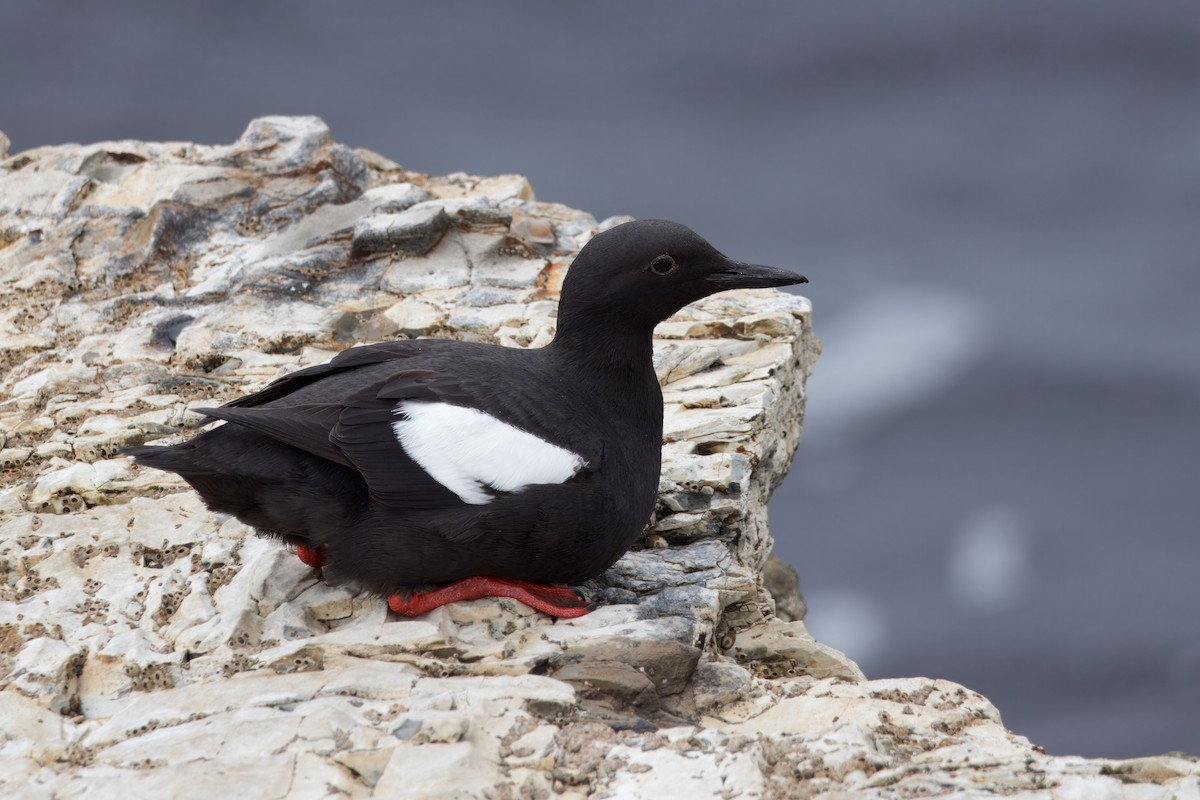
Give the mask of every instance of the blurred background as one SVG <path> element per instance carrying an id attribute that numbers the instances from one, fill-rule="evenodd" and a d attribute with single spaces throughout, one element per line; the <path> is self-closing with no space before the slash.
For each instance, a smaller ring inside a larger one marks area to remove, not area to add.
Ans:
<path id="1" fill-rule="evenodd" d="M 826 350 L 810 382 L 810 410 L 796 466 L 770 506 L 778 554 L 799 568 L 813 634 L 854 656 L 871 677 L 925 675 L 959 680 L 993 699 L 1010 728 L 1057 754 L 1133 756 L 1176 750 L 1200 753 L 1200 182 L 1200 11 L 1192 0 L 1138 3 L 1079 1 L 759 3 L 334 3 L 296 0 L 286 3 L 12 3 L 0 19 L 0 126 L 16 151 L 45 144 L 124 138 L 230 143 L 253 117 L 269 114 L 319 114 L 342 143 L 371 148 L 421 172 L 525 173 L 540 197 L 606 215 L 661 216 L 687 223 L 736 258 L 802 269 Z"/>

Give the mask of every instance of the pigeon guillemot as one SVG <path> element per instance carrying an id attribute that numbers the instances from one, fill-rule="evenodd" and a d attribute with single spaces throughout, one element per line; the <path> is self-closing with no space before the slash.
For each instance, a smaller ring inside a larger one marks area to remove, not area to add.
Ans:
<path id="1" fill-rule="evenodd" d="M 327 363 L 285 375 L 259 392 L 201 412 L 227 423 L 174 446 L 132 448 L 138 464 L 176 472 L 197 490 L 208 506 L 294 545 L 305 564 L 323 568 L 324 578 L 388 594 L 390 607 L 399 615 L 415 616 L 450 601 L 507 595 L 555 616 L 581 616 L 592 607 L 565 585 L 586 582 L 612 565 L 640 535 L 654 508 L 660 467 L 663 404 L 652 362 L 652 329 L 687 304 L 726 289 L 803 284 L 805 277 L 789 271 L 730 260 L 685 226 L 660 219 L 623 223 L 592 238 L 573 262 L 563 282 L 555 337 L 545 348 L 523 349 L 448 340 L 401 340 L 347 349 Z"/>

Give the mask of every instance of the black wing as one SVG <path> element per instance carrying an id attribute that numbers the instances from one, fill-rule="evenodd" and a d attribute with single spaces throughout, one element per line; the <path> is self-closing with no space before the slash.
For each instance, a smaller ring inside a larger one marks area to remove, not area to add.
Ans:
<path id="1" fill-rule="evenodd" d="M 411 370 L 395 372 L 380 385 L 372 386 L 338 403 L 286 405 L 261 405 L 291 393 L 303 386 L 339 371 L 326 369 L 323 374 L 302 376 L 284 393 L 271 397 L 270 388 L 219 408 L 195 409 L 211 417 L 234 423 L 330 461 L 356 469 L 363 477 L 373 498 L 383 504 L 408 508 L 441 508 L 465 505 L 459 497 L 436 480 L 404 452 L 391 426 L 399 419 L 394 409 L 401 399 L 464 401 L 464 397 L 445 376 L 428 370 Z"/>
<path id="2" fill-rule="evenodd" d="M 392 426 L 400 419 L 395 409 L 404 400 L 423 400 L 477 408 L 487 405 L 488 412 L 515 426 L 554 441 L 531 412 L 543 383 L 513 388 L 512 380 L 504 383 L 519 396 L 500 397 L 495 393 L 496 373 L 512 355 L 503 348 L 489 347 L 480 353 L 471 346 L 445 340 L 418 340 L 359 347 L 344 351 L 328 363 L 295 372 L 280 378 L 258 393 L 239 398 L 220 408 L 195 410 L 247 428 L 330 461 L 355 468 L 363 477 L 374 500 L 391 506 L 418 509 L 443 508 L 465 505 L 461 499 L 431 476 L 403 451 Z M 598 468 L 603 444 L 577 432 L 570 448 L 584 457 L 590 469 Z M 431 359 L 438 365 L 417 366 Z"/>
<path id="3" fill-rule="evenodd" d="M 405 361 L 436 353 L 449 345 L 462 344 L 451 340 L 404 340 L 350 348 L 341 352 L 328 362 L 296 371 L 280 377 L 258 392 L 230 401 L 223 408 L 261 406 L 284 398 L 304 388 L 333 376 L 366 366 L 396 361 Z"/>

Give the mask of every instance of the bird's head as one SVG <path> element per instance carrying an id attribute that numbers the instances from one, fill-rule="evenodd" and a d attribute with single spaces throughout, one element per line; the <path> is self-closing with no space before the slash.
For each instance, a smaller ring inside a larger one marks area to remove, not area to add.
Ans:
<path id="1" fill-rule="evenodd" d="M 808 282 L 803 275 L 783 269 L 739 262 L 728 258 L 686 226 L 670 221 L 649 219 L 623 223 L 597 235 L 585 245 L 568 270 L 562 288 L 559 311 L 559 332 L 565 328 L 602 326 L 608 330 L 648 334 L 653 328 L 691 302 L 727 289 L 776 287 Z"/>

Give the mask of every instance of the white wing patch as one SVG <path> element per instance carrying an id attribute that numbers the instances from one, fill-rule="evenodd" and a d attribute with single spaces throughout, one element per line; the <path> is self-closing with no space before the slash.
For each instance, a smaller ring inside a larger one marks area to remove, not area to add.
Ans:
<path id="1" fill-rule="evenodd" d="M 406 417 L 391 424 L 397 440 L 406 453 L 436 480 L 468 504 L 483 505 L 493 499 L 484 487 L 506 492 L 518 492 L 530 485 L 564 482 L 574 476 L 585 464 L 585 459 L 576 453 L 551 443 L 478 410 L 440 402 L 407 400 L 396 405 L 394 413 Z"/>

